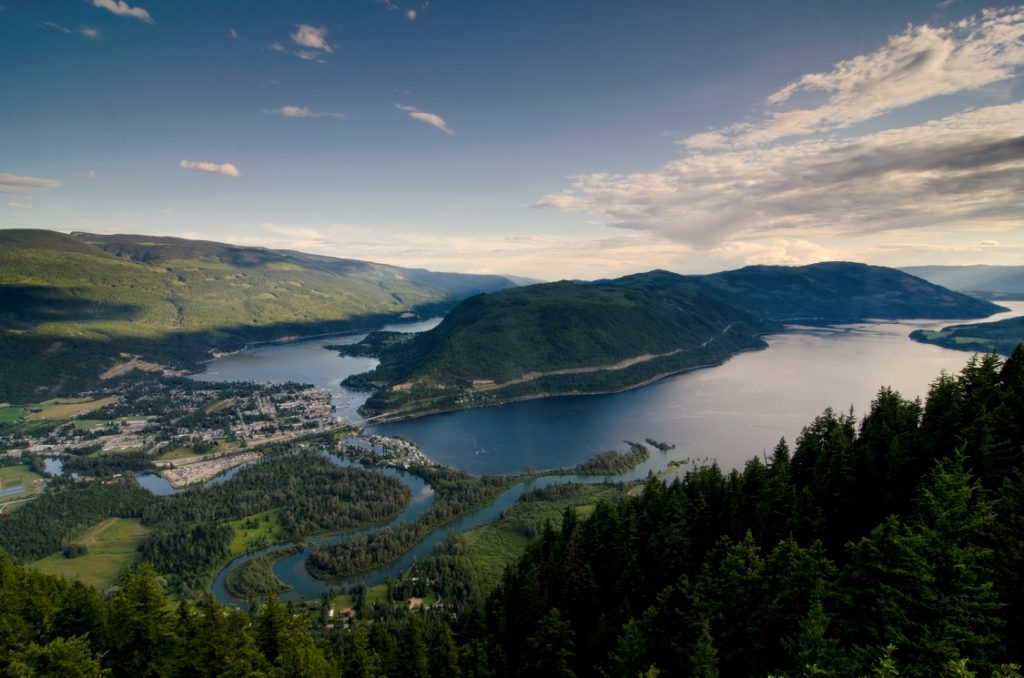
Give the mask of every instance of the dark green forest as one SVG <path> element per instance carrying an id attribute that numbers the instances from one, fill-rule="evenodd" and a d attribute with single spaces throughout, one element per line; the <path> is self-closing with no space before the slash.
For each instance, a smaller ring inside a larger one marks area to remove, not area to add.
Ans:
<path id="1" fill-rule="evenodd" d="M 1018 344 L 1024 341 L 1024 318 L 1016 317 L 993 322 L 956 325 L 945 327 L 938 331 L 924 330 L 916 330 L 910 334 L 912 339 L 925 343 L 929 343 L 957 350 L 972 351 L 996 351 L 1004 355 L 1010 355 Z"/>
<path id="2" fill-rule="evenodd" d="M 8 675 L 200 675 L 517 677 L 522 676 L 1019 676 L 1024 629 L 1024 352 L 1020 347 L 1006 361 L 993 354 L 973 359 L 960 374 L 937 377 L 923 403 L 882 388 L 863 419 L 826 409 L 791 445 L 781 440 L 767 459 L 753 457 L 744 468 L 726 472 L 714 465 L 694 468 L 669 484 L 651 478 L 640 493 L 615 503 L 600 503 L 586 520 L 567 510 L 558 525 L 547 526 L 489 596 L 482 598 L 463 588 L 443 610 L 414 610 L 361 600 L 356 621 L 327 625 L 320 612 L 270 601 L 251 612 L 228 611 L 211 600 L 173 609 L 156 570 L 144 563 L 130 569 L 107 598 L 79 584 L 27 571 L 0 556 L 0 653 Z M 446 577 L 446 589 L 455 592 L 460 574 L 452 553 L 441 552 L 416 570 Z"/>

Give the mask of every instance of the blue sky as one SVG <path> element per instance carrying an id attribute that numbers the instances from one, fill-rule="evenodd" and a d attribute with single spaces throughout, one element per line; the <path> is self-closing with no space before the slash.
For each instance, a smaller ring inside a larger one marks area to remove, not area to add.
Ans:
<path id="1" fill-rule="evenodd" d="M 846 258 L 888 265 L 943 263 L 1024 263 L 1024 8 L 1008 4 L 907 0 L 744 2 L 634 1 L 546 2 L 350 0 L 303 2 L 124 0 L 0 0 L 0 227 L 179 235 L 447 270 L 512 273 L 546 279 L 607 277 L 658 267 L 698 273 L 754 263 L 803 263 Z"/>

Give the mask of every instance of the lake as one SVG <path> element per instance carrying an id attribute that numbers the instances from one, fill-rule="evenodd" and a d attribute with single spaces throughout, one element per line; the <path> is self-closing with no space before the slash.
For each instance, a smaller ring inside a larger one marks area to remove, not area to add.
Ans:
<path id="1" fill-rule="evenodd" d="M 795 329 L 766 337 L 769 349 L 737 355 L 721 366 L 678 375 L 633 391 L 610 395 L 551 398 L 433 416 L 369 428 L 372 433 L 401 436 L 413 441 L 435 461 L 474 473 L 513 473 L 523 470 L 573 466 L 603 449 L 625 449 L 624 441 L 652 438 L 678 446 L 667 454 L 654 451 L 643 469 L 659 470 L 671 459 L 712 459 L 725 468 L 740 467 L 750 456 L 768 454 L 782 436 L 792 444 L 800 430 L 827 407 L 863 415 L 881 386 L 890 386 L 909 398 L 926 395 L 929 384 L 943 371 L 958 372 L 971 354 L 913 342 L 907 337 L 913 329 L 943 327 L 956 321 L 906 321 Z M 358 423 L 357 409 L 367 395 L 349 392 L 338 384 L 345 377 L 374 367 L 374 359 L 340 357 L 323 346 L 358 341 L 362 334 L 253 348 L 214 360 L 198 380 L 304 381 L 332 390 L 339 413 Z M 437 324 L 437 318 L 412 325 L 393 325 L 385 329 L 421 331 Z M 1024 314 L 1024 302 L 1001 302 L 1012 310 L 991 320 Z"/>

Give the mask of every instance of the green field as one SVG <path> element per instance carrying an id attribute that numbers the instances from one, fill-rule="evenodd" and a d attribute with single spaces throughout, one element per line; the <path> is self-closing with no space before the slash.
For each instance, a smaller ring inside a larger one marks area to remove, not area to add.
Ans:
<path id="1" fill-rule="evenodd" d="M 61 553 L 54 553 L 29 565 L 34 568 L 45 573 L 79 580 L 102 591 L 115 584 L 125 566 L 136 559 L 138 545 L 149 532 L 137 519 L 109 518 L 95 525 L 72 543 L 86 546 L 87 554 L 71 559 L 67 558 Z"/>
<path id="2" fill-rule="evenodd" d="M 111 397 L 93 400 L 86 398 L 58 398 L 49 400 L 30 407 L 30 409 L 37 409 L 41 411 L 30 413 L 26 418 L 30 420 L 43 420 L 54 421 L 68 419 L 76 415 L 95 411 L 117 401 L 117 395 Z"/>
<path id="3" fill-rule="evenodd" d="M 549 501 L 519 501 L 494 522 L 468 531 L 461 536 L 474 578 L 483 593 L 487 593 L 500 583 L 505 567 L 520 557 L 533 537 L 540 533 L 546 521 L 550 521 L 556 528 L 560 525 L 563 511 L 571 505 L 581 519 L 589 517 L 598 501 L 615 501 L 621 494 L 616 487 L 597 485 L 584 485 L 575 496 Z"/>
<path id="4" fill-rule="evenodd" d="M 5 424 L 17 421 L 24 416 L 24 410 L 20 407 L 4 407 L 0 409 L 0 424 Z"/>
<path id="5" fill-rule="evenodd" d="M 281 509 L 277 508 L 228 522 L 229 526 L 233 528 L 234 534 L 229 545 L 229 556 L 233 558 L 266 545 L 282 541 L 284 537 L 279 518 Z"/>
<path id="6" fill-rule="evenodd" d="M 19 485 L 24 487 L 24 491 L 14 494 L 0 497 L 0 513 L 14 509 L 19 504 L 15 504 L 8 508 L 7 504 L 20 501 L 39 493 L 42 489 L 43 477 L 31 470 L 27 465 L 0 467 L 0 489 L 8 488 Z"/>

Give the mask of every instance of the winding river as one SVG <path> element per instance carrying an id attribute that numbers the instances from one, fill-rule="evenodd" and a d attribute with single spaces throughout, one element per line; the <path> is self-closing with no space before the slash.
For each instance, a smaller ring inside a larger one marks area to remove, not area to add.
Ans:
<path id="1" fill-rule="evenodd" d="M 526 469 L 572 467 L 601 450 L 623 448 L 622 440 L 656 439 L 677 445 L 667 454 L 654 451 L 648 461 L 615 481 L 639 477 L 664 469 L 671 460 L 711 459 L 726 469 L 741 466 L 748 458 L 768 452 L 782 436 L 792 443 L 800 430 L 827 407 L 863 414 L 881 386 L 890 386 L 907 397 L 922 397 L 941 371 L 958 372 L 971 355 L 909 340 L 909 332 L 919 328 L 932 329 L 956 323 L 908 320 L 814 328 L 791 327 L 784 333 L 767 336 L 767 350 L 737 355 L 720 366 L 677 375 L 639 389 L 611 395 L 553 398 L 445 414 L 369 428 L 370 433 L 405 436 L 438 462 L 473 473 L 511 474 Z M 338 412 L 353 422 L 361 421 L 356 411 L 366 395 L 349 392 L 338 385 L 345 376 L 373 368 L 373 359 L 340 357 L 323 346 L 357 342 L 364 334 L 254 348 L 212 361 L 199 380 L 306 381 L 332 390 Z M 291 589 L 281 598 L 295 600 L 320 596 L 328 586 L 374 585 L 407 569 L 450 535 L 490 522 L 513 504 L 526 489 L 562 482 L 601 482 L 608 477 L 543 476 L 510 487 L 490 505 L 431 532 L 396 563 L 345 581 L 326 583 L 312 578 L 303 565 L 309 549 L 278 561 L 273 570 Z M 433 494 L 417 476 L 398 474 L 413 492 L 414 500 L 390 525 L 412 522 L 428 508 Z M 276 546 L 237 558 L 217 578 L 213 591 L 223 603 L 242 604 L 228 595 L 223 584 L 228 570 L 257 555 L 281 548 Z M 412 325 L 394 325 L 386 328 L 420 332 L 437 324 L 438 318 Z M 989 320 L 1024 314 L 1024 302 L 1002 302 L 1012 310 Z M 320 544 L 337 543 L 351 538 L 351 533 L 306 540 Z"/>

